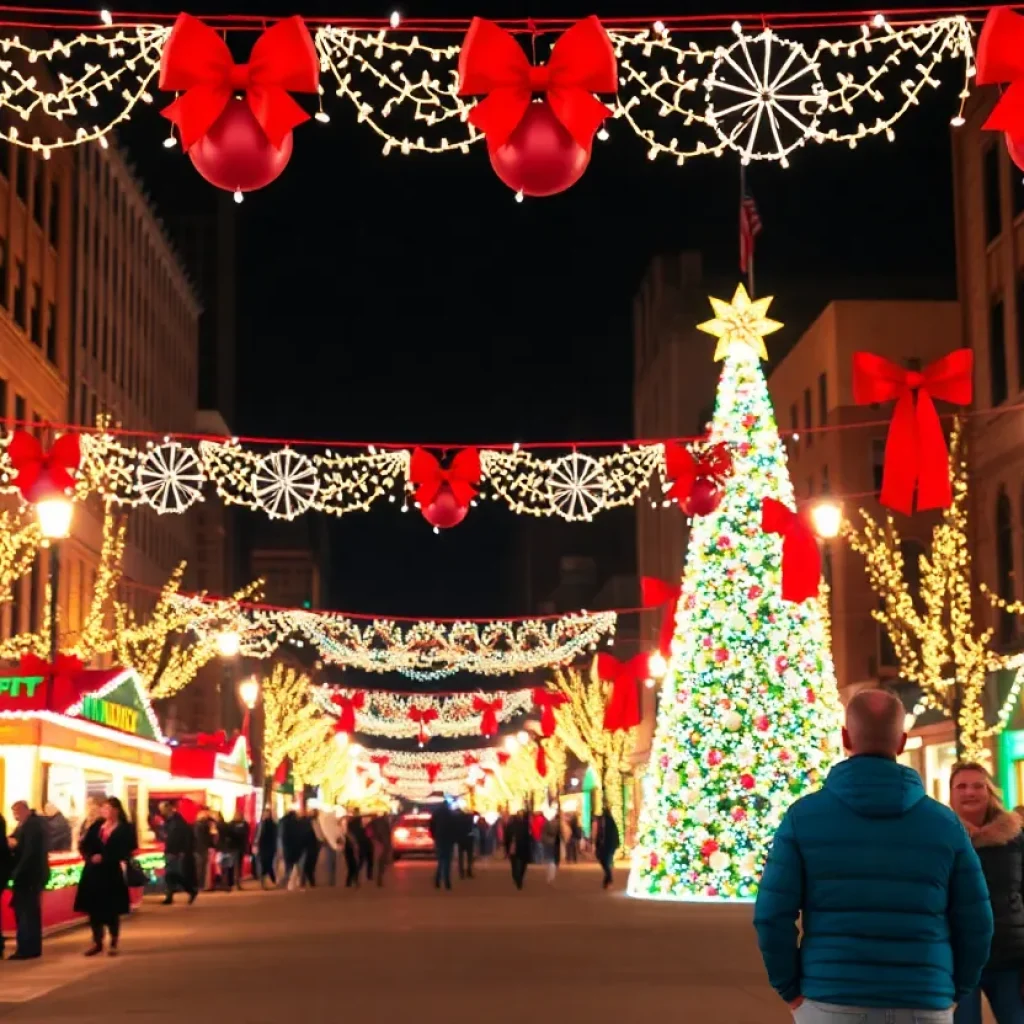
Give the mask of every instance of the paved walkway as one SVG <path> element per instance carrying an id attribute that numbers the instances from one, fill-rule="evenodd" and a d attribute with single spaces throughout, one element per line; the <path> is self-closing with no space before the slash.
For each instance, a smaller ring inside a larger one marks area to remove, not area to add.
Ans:
<path id="1" fill-rule="evenodd" d="M 503 863 L 488 864 L 449 893 L 435 891 L 427 865 L 402 861 L 382 891 L 365 885 L 357 892 L 319 887 L 316 891 L 201 895 L 195 906 L 162 907 L 151 901 L 125 925 L 120 958 L 82 958 L 88 935 L 81 929 L 48 940 L 44 959 L 33 963 L 0 962 L 0 1020 L 14 1024 L 115 1024 L 124 1020 L 137 1024 L 296 1024 L 312 1020 L 421 1024 L 473 1020 L 494 1024 L 519 1024 L 529 1019 L 596 1024 L 673 1021 L 779 1024 L 792 1019 L 767 986 L 754 941 L 750 907 L 647 903 L 600 891 L 598 873 L 589 865 L 563 870 L 555 886 L 545 885 L 541 871 L 531 867 L 524 892 L 515 891 Z"/>

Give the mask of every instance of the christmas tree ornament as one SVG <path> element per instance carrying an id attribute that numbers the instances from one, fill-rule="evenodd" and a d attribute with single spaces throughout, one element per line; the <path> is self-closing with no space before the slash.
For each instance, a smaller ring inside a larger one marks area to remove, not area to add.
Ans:
<path id="1" fill-rule="evenodd" d="M 1015 165 L 1024 169 L 1024 18 L 1009 6 L 994 8 L 988 13 L 978 40 L 976 55 L 976 81 L 979 86 L 1009 83 L 983 125 L 983 130 L 1002 131 L 1008 152 Z"/>
<path id="2" fill-rule="evenodd" d="M 425 519 L 438 530 L 455 527 L 465 519 L 472 501 L 476 497 L 482 473 L 479 453 L 473 448 L 463 449 L 455 455 L 449 468 L 444 468 L 438 459 L 425 449 L 416 448 L 411 457 L 409 471 L 409 482 L 415 489 L 415 496 Z"/>
<path id="3" fill-rule="evenodd" d="M 289 92 L 316 93 L 319 87 L 319 62 L 313 41 L 301 18 L 294 16 L 275 23 L 254 42 L 248 63 L 236 64 L 226 43 L 216 31 L 189 14 L 180 14 L 161 54 L 159 88 L 182 94 L 161 112 L 179 129 L 183 148 L 201 175 L 214 186 L 238 193 L 264 188 L 280 175 L 292 155 L 292 129 L 310 118 Z"/>
<path id="4" fill-rule="evenodd" d="M 732 458 L 726 445 L 703 442 L 689 447 L 674 443 L 665 445 L 665 464 L 666 476 L 671 482 L 671 487 L 666 493 L 666 499 L 677 501 L 681 510 L 689 517 L 707 515 L 717 508 L 724 492 L 725 481 L 732 472 Z"/>
<path id="5" fill-rule="evenodd" d="M 646 676 L 648 659 L 645 654 L 637 655 L 625 664 L 607 652 L 600 652 L 597 658 L 597 675 L 603 680 L 611 684 L 612 691 L 606 706 L 603 727 L 608 732 L 631 729 L 639 725 L 642 719 L 639 692 L 639 685 Z"/>
<path id="6" fill-rule="evenodd" d="M 470 110 L 469 121 L 485 135 L 492 166 L 500 179 L 517 193 L 533 196 L 549 196 L 565 190 L 577 182 L 589 164 L 593 135 L 612 111 L 592 94 L 617 92 L 617 64 L 612 42 L 596 16 L 577 22 L 555 42 L 547 65 L 531 65 L 514 36 L 493 22 L 474 17 L 461 48 L 458 74 L 460 96 L 487 95 Z"/>
<path id="7" fill-rule="evenodd" d="M 970 405 L 972 398 L 973 351 L 963 347 L 952 352 L 919 371 L 907 369 L 880 356 L 865 352 L 855 352 L 853 360 L 853 391 L 856 404 L 869 405 L 896 400 L 886 440 L 880 501 L 882 505 L 908 515 L 913 513 L 915 488 L 917 492 L 917 509 L 923 510 L 949 507 L 952 501 L 948 448 L 933 398 L 959 405 Z"/>
<path id="8" fill-rule="evenodd" d="M 722 369 L 708 443 L 726 445 L 733 462 L 733 472 L 717 509 L 692 521 L 672 646 L 672 663 L 661 687 L 657 723 L 645 776 L 629 892 L 636 897 L 683 900 L 748 901 L 756 896 L 758 876 L 782 815 L 794 798 L 814 787 L 809 773 L 822 756 L 825 768 L 839 755 L 839 705 L 825 622 L 815 597 L 796 605 L 782 598 L 783 549 L 779 536 L 761 530 L 763 499 L 771 499 L 790 512 L 793 490 L 761 363 L 766 354 L 763 338 L 781 326 L 767 316 L 771 299 L 751 300 L 740 287 L 731 303 L 713 301 L 716 317 L 703 328 L 717 338 Z M 808 688 L 818 696 L 814 705 L 806 701 Z M 673 777 L 686 780 L 680 788 L 668 784 Z M 675 811 L 675 826 L 666 824 Z"/>

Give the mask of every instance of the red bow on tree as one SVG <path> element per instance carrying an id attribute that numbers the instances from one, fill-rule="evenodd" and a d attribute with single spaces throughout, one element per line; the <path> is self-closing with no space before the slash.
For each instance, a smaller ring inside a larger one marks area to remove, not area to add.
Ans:
<path id="1" fill-rule="evenodd" d="M 589 151 L 596 129 L 614 112 L 594 97 L 593 93 L 615 93 L 618 87 L 617 66 L 613 45 L 597 17 L 592 15 L 571 26 L 554 44 L 547 65 L 532 66 L 521 47 L 511 34 L 493 22 L 477 17 L 473 19 L 461 48 L 458 72 L 460 96 L 487 94 L 470 112 L 468 121 L 485 134 L 488 146 L 492 150 L 504 144 L 523 118 L 535 93 L 543 93 L 554 115 L 580 146 Z"/>
<path id="2" fill-rule="evenodd" d="M 475 448 L 466 448 L 457 453 L 452 460 L 449 468 L 442 467 L 438 459 L 425 449 L 417 448 L 412 453 L 409 470 L 409 480 L 417 487 L 416 500 L 423 509 L 433 503 L 442 487 L 447 484 L 459 506 L 465 509 L 476 495 L 482 475 L 479 453 Z"/>
<path id="3" fill-rule="evenodd" d="M 390 756 L 385 754 L 375 754 L 370 757 L 371 762 L 379 769 L 382 769 L 390 763 Z"/>
<path id="4" fill-rule="evenodd" d="M 22 430 L 15 430 L 7 449 L 9 461 L 16 474 L 13 483 L 26 501 L 36 501 L 49 490 L 61 492 L 74 487 L 74 473 L 79 469 L 81 457 L 80 441 L 78 434 L 65 434 L 55 440 L 49 449 L 44 451 L 41 443 L 35 436 Z"/>
<path id="5" fill-rule="evenodd" d="M 665 495 L 668 500 L 676 499 L 681 505 L 690 496 L 695 479 L 703 477 L 720 484 L 732 473 L 733 465 L 732 458 L 727 445 L 721 442 L 713 445 L 706 445 L 695 453 L 688 447 L 673 443 L 666 444 L 664 456 L 666 475 L 672 485 Z"/>
<path id="6" fill-rule="evenodd" d="M 438 713 L 436 709 L 432 707 L 411 707 L 408 712 L 408 718 L 412 721 L 420 726 L 418 738 L 421 744 L 425 744 L 430 735 L 427 726 L 438 718 Z"/>
<path id="7" fill-rule="evenodd" d="M 497 758 L 499 765 L 504 766 L 509 762 L 510 756 L 509 752 L 505 751 L 497 751 Z"/>
<path id="8" fill-rule="evenodd" d="M 896 400 L 886 442 L 880 500 L 883 505 L 908 515 L 913 511 L 915 482 L 917 486 L 917 506 L 919 510 L 949 507 L 952 500 L 948 451 L 944 434 L 932 398 L 968 406 L 972 400 L 973 352 L 966 348 L 956 350 L 931 364 L 922 371 L 908 370 L 874 354 L 860 352 L 854 353 L 853 372 L 854 399 L 857 404 L 871 404 Z"/>
<path id="9" fill-rule="evenodd" d="M 479 758 L 471 754 L 465 754 L 463 760 L 464 767 L 471 768 L 480 764 Z"/>
<path id="10" fill-rule="evenodd" d="M 434 783 L 440 773 L 442 766 L 440 763 L 432 762 L 423 765 L 430 783 Z"/>
<path id="11" fill-rule="evenodd" d="M 628 730 L 639 725 L 642 719 L 639 694 L 639 682 L 645 678 L 648 670 L 648 658 L 646 654 L 640 654 L 624 663 L 607 652 L 601 652 L 597 659 L 598 676 L 612 685 L 612 693 L 606 705 L 603 726 L 606 731 Z"/>
<path id="12" fill-rule="evenodd" d="M 544 737 L 550 737 L 554 734 L 556 727 L 555 709 L 564 705 L 568 700 L 567 696 L 561 693 L 550 691 L 544 688 L 535 688 L 533 692 L 533 702 L 535 706 L 541 709 L 541 732 Z"/>
<path id="13" fill-rule="evenodd" d="M 352 734 L 356 729 L 356 711 L 362 711 L 365 705 L 366 696 L 364 692 L 358 691 L 351 695 L 337 693 L 332 695 L 331 701 L 339 710 L 335 732 Z"/>
<path id="14" fill-rule="evenodd" d="M 499 697 L 489 700 L 478 695 L 473 697 L 473 708 L 475 712 L 481 713 L 480 731 L 482 736 L 492 736 L 498 733 L 498 715 L 503 709 L 504 705 L 503 698 Z"/>
<path id="15" fill-rule="evenodd" d="M 546 754 L 545 750 L 542 744 L 538 744 L 537 747 L 535 765 L 537 773 L 543 778 L 547 776 L 548 768 Z"/>
<path id="16" fill-rule="evenodd" d="M 677 607 L 682 591 L 681 587 L 673 586 L 662 580 L 650 577 L 641 577 L 641 598 L 643 607 L 648 608 L 665 606 L 659 636 L 659 649 L 664 657 L 668 658 L 671 651 L 671 643 L 675 629 Z"/>
<path id="17" fill-rule="evenodd" d="M 398 776 L 390 775 L 385 776 L 385 780 L 389 785 L 394 786 L 398 784 L 399 780 Z"/>
<path id="18" fill-rule="evenodd" d="M 808 598 L 817 596 L 819 592 L 821 572 L 821 556 L 816 536 L 804 517 L 773 498 L 765 497 L 762 502 L 762 532 L 782 535 L 783 540 L 781 564 L 782 579 L 781 592 L 783 600 L 799 603 Z"/>
<path id="19" fill-rule="evenodd" d="M 987 130 L 1004 131 L 1016 139 L 1024 135 L 1024 19 L 1009 7 L 996 7 L 989 12 L 979 38 L 976 53 L 976 80 L 978 85 L 1009 83 L 982 127 Z"/>
<path id="20" fill-rule="evenodd" d="M 20 656 L 18 669 L 21 674 L 28 676 L 41 676 L 48 680 L 50 684 L 43 698 L 45 706 L 48 710 L 63 711 L 77 702 L 80 694 L 75 688 L 74 677 L 83 671 L 83 663 L 77 656 L 58 653 L 53 664 L 33 653 L 26 653 Z"/>
<path id="21" fill-rule="evenodd" d="M 216 31 L 189 14 L 180 14 L 162 50 L 159 89 L 184 93 L 161 112 L 178 128 L 186 152 L 211 129 L 235 93 L 243 91 L 250 110 L 272 146 L 278 150 L 290 131 L 310 117 L 288 92 L 317 93 L 320 68 L 315 46 L 300 16 L 289 17 L 268 28 L 254 43 L 248 63 L 236 64 L 226 43 Z"/>

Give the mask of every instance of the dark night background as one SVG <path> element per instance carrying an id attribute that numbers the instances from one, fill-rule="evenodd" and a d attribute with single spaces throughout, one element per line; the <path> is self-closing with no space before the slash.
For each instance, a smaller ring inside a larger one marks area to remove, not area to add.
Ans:
<path id="1" fill-rule="evenodd" d="M 236 206 L 239 234 L 239 409 L 233 428 L 240 434 L 464 444 L 516 440 L 618 439 L 632 437 L 632 300 L 649 260 L 658 253 L 700 249 L 710 278 L 730 291 L 737 277 L 738 164 L 735 155 L 693 160 L 681 169 L 669 158 L 648 162 L 644 145 L 626 126 L 611 121 L 612 141 L 597 144 L 584 179 L 562 196 L 518 203 L 492 173 L 482 146 L 468 156 L 380 155 L 380 140 L 328 89 L 329 127 L 311 123 L 296 130 L 293 160 L 279 181 Z M 776 294 L 773 314 L 789 326 L 769 344 L 777 357 L 832 297 L 952 297 L 954 274 L 949 118 L 956 111 L 957 65 L 940 68 L 944 85 L 898 123 L 895 143 L 869 138 L 853 152 L 843 145 L 811 146 L 796 153 L 790 168 L 754 165 L 747 176 L 765 225 L 757 247 L 758 292 Z M 606 513 L 592 526 L 528 520 L 493 502 L 474 510 L 462 526 L 437 537 L 417 514 L 382 502 L 367 514 L 352 514 L 330 526 L 330 604 L 337 608 L 393 614 L 490 616 L 529 613 L 540 596 L 525 587 L 525 553 L 600 548 L 612 562 L 629 564 L 633 550 L 633 514 L 628 509 Z M 163 119 L 147 116 L 126 135 L 127 144 L 158 205 L 209 204 L 212 193 L 180 151 L 160 148 Z M 456 17 L 644 13 L 623 1 L 603 9 L 536 10 L 514 0 L 479 0 L 471 5 L 398 5 L 405 16 Z M 305 0 L 299 9 L 247 0 L 244 4 L 194 4 L 191 13 L 251 12 L 387 16 L 392 8 L 353 0 Z M 677 4 L 654 15 L 708 12 L 713 4 Z M 731 11 L 757 11 L 758 4 L 732 3 Z M 236 58 L 245 54 L 250 37 L 237 41 Z"/>

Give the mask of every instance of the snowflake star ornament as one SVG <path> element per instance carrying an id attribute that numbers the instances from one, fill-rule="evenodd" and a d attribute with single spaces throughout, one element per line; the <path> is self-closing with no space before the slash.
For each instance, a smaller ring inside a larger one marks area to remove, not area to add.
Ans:
<path id="1" fill-rule="evenodd" d="M 719 339 L 714 356 L 715 361 L 722 361 L 735 346 L 748 348 L 761 360 L 767 360 L 767 351 L 763 340 L 765 336 L 778 330 L 784 325 L 765 316 L 774 297 L 768 297 L 752 300 L 741 282 L 737 287 L 731 303 L 711 297 L 710 301 L 715 314 L 714 318 L 698 325 L 698 329 Z"/>

